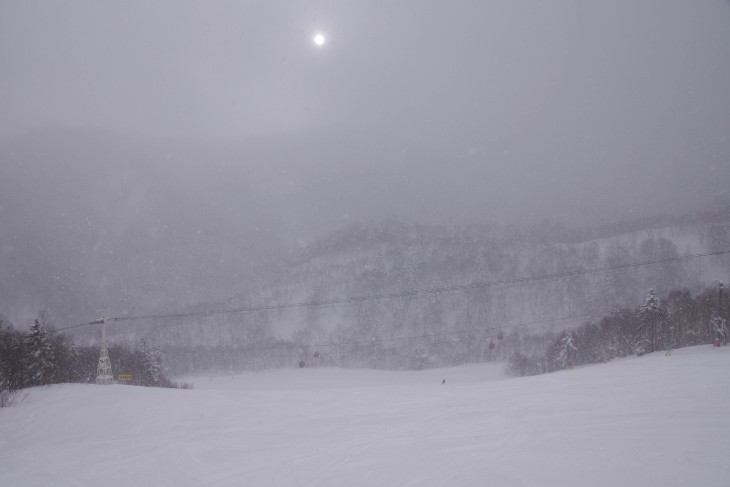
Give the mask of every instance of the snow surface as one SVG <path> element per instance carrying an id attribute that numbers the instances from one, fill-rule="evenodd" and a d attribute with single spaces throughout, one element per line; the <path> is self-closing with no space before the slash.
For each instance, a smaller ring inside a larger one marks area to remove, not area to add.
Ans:
<path id="1" fill-rule="evenodd" d="M 715 349 L 705 346 L 676 351 L 669 358 L 662 353 L 530 378 L 506 379 L 497 364 L 411 372 L 315 369 L 273 371 L 229 377 L 197 378 L 194 390 L 169 390 L 124 386 L 64 385 L 32 390 L 28 399 L 13 408 L 0 409 L 0 486 L 561 486 L 730 486 L 730 348 Z"/>

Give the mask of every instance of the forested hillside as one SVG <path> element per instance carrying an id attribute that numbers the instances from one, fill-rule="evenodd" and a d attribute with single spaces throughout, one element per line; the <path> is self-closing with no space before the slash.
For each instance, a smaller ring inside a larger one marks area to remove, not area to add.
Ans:
<path id="1" fill-rule="evenodd" d="M 694 255 L 730 249 L 730 205 L 720 202 L 703 212 L 584 225 L 526 218 L 491 224 L 404 223 L 408 219 L 370 220 L 353 218 L 386 196 L 368 189 L 390 187 L 389 206 L 401 208 L 414 198 L 429 198 L 429 192 L 404 195 L 396 189 L 412 179 L 408 167 L 385 171 L 391 160 L 382 161 L 353 198 L 348 192 L 361 175 L 340 171 L 340 160 L 369 158 L 342 140 L 321 146 L 322 161 L 299 163 L 297 153 L 317 142 L 304 137 L 264 139 L 244 144 L 201 144 L 118 137 L 102 131 L 50 129 L 0 144 L 4 178 L 0 178 L 0 268 L 0 312 L 23 331 L 42 310 L 52 327 L 60 328 L 97 319 L 96 309 L 106 308 L 106 316 L 125 318 L 110 325 L 110 340 L 130 345 L 141 339 L 160 349 L 167 366 L 176 371 L 196 368 L 238 369 L 312 363 L 389 368 L 416 368 L 489 360 L 507 360 L 516 349 L 531 356 L 544 353 L 545 341 L 534 338 L 542 333 L 576 327 L 605 316 L 617 308 L 632 309 L 640 305 L 651 287 L 662 298 L 680 288 L 696 294 L 716 281 L 730 279 L 730 260 L 727 255 L 680 259 Z M 96 344 L 100 330 L 84 327 L 67 331 L 78 344 Z M 337 215 L 341 217 L 337 230 L 323 230 Z M 132 319 L 140 316 L 169 314 L 170 318 Z"/>
<path id="2" fill-rule="evenodd" d="M 533 232 L 501 226 L 447 227 L 391 223 L 356 224 L 312 243 L 296 255 L 289 270 L 251 295 L 235 297 L 223 303 L 207 303 L 188 310 L 193 316 L 131 321 L 115 324 L 117 337 L 147 337 L 162 348 L 169 364 L 207 363 L 217 349 L 216 367 L 229 362 L 219 358 L 231 353 L 230 366 L 255 368 L 296 362 L 390 368 L 417 368 L 490 360 L 506 360 L 516 349 L 545 351 L 539 334 L 571 328 L 601 319 L 618 309 L 632 309 L 642 304 L 650 287 L 662 298 L 679 288 L 697 294 L 717 279 L 726 280 L 730 270 L 728 255 L 697 257 L 692 255 L 727 249 L 728 226 L 702 223 L 636 231 L 597 240 L 575 243 L 556 242 Z M 232 310 L 236 312 L 205 315 L 207 311 Z M 263 307 L 272 309 L 245 311 Z"/>
<path id="3" fill-rule="evenodd" d="M 241 301 L 305 299 L 397 290 L 548 273 L 563 269 L 685 253 L 727 243 L 728 203 L 707 207 L 720 193 L 683 185 L 683 191 L 695 191 L 697 206 L 685 205 L 683 213 L 664 205 L 675 217 L 654 217 L 657 202 L 621 213 L 591 207 L 590 218 L 571 218 L 568 211 L 553 211 L 546 202 L 528 212 L 515 212 L 520 203 L 541 194 L 523 179 L 526 168 L 511 164 L 508 181 L 498 184 L 486 174 L 494 155 L 463 155 L 471 137 L 458 138 L 434 150 L 425 149 L 420 131 L 401 138 L 383 128 L 362 139 L 364 128 L 358 125 L 325 132 L 269 137 L 238 142 L 202 142 L 129 137 L 91 128 L 49 128 L 0 142 L 0 312 L 26 329 L 42 309 L 56 327 L 97 318 L 96 309 L 109 308 L 114 315 L 176 312 L 202 302 L 218 305 L 231 295 L 246 295 Z M 528 289 L 518 308 L 493 292 L 485 312 L 490 320 L 510 320 L 584 310 L 595 311 L 618 302 L 637 302 L 635 288 L 645 292 L 648 284 L 664 290 L 678 274 L 688 286 L 705 276 L 692 275 L 694 269 L 670 269 L 658 284 L 648 271 L 637 274 L 630 285 L 619 283 L 586 298 L 574 294 L 584 291 L 582 282 L 556 283 L 542 296 Z M 559 193 L 573 210 L 586 200 L 571 193 L 584 190 L 566 179 Z M 297 316 L 277 327 L 275 334 L 285 336 L 303 320 Z M 396 223 L 347 225 L 351 221 L 388 222 L 422 222 L 423 226 Z M 724 175 L 695 168 L 695 172 L 718 182 Z M 566 297 L 553 295 L 563 286 L 575 286 Z M 341 320 L 326 312 L 335 323 L 325 323 L 328 330 Z M 217 343 L 215 335 L 204 343 Z"/>

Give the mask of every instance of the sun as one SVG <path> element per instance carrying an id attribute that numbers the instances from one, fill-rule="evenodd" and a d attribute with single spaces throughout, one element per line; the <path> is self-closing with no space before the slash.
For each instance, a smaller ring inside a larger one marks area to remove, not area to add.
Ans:
<path id="1" fill-rule="evenodd" d="M 326 38 L 324 34 L 320 32 L 317 32 L 313 37 L 313 42 L 316 46 L 321 47 L 326 43 Z"/>

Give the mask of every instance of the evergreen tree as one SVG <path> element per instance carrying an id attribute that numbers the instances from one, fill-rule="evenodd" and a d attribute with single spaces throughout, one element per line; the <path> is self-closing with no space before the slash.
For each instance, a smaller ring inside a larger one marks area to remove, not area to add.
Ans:
<path id="1" fill-rule="evenodd" d="M 666 299 L 668 320 L 672 323 L 672 328 L 674 331 L 672 340 L 676 348 L 680 348 L 692 343 L 693 330 L 693 325 L 696 320 L 697 308 L 696 301 L 692 296 L 689 290 L 685 289 L 680 289 L 671 291 Z"/>
<path id="2" fill-rule="evenodd" d="M 644 352 L 654 352 L 662 346 L 668 345 L 668 334 L 666 328 L 666 313 L 654 289 L 649 289 L 647 296 L 639 311 L 639 342 L 645 339 L 648 349 Z"/>
<path id="3" fill-rule="evenodd" d="M 560 341 L 560 346 L 558 350 L 558 355 L 557 360 L 561 368 L 565 368 L 573 365 L 574 360 L 573 359 L 574 355 L 577 350 L 572 330 L 566 330 L 563 335 Z"/>
<path id="4" fill-rule="evenodd" d="M 129 358 L 130 363 L 126 365 L 126 370 L 130 370 L 135 378 L 134 383 L 145 386 L 159 386 L 162 377 L 161 370 L 161 363 L 159 351 L 156 347 L 149 347 L 147 340 L 143 338 L 137 343 L 133 352 Z"/>
<path id="5" fill-rule="evenodd" d="M 83 374 L 80 365 L 81 356 L 77 345 L 72 341 L 68 349 L 68 353 L 70 369 L 69 377 L 71 382 L 81 382 L 83 378 Z"/>
<path id="6" fill-rule="evenodd" d="M 49 338 L 53 352 L 55 370 L 53 382 L 64 383 L 80 382 L 81 377 L 78 369 L 79 353 L 78 347 L 65 335 L 58 333 L 54 333 Z"/>
<path id="7" fill-rule="evenodd" d="M 159 350 L 155 347 L 147 347 L 145 342 L 144 355 L 144 384 L 150 386 L 155 386 L 159 385 L 160 379 L 160 361 Z"/>
<path id="8" fill-rule="evenodd" d="M 7 391 L 13 391 L 21 389 L 24 385 L 25 376 L 24 365 L 24 349 L 23 336 L 19 331 L 15 330 L 10 322 L 0 315 L 0 390 Z"/>
<path id="9" fill-rule="evenodd" d="M 54 360 L 54 351 L 45 328 L 37 318 L 25 337 L 25 346 L 26 350 L 25 361 L 25 370 L 28 384 L 32 386 L 49 384 L 53 381 L 56 368 L 56 364 Z"/>
<path id="10" fill-rule="evenodd" d="M 726 344 L 728 343 L 728 331 L 727 320 L 716 314 L 711 318 L 711 326 L 716 339 L 719 339 L 721 343 Z"/>

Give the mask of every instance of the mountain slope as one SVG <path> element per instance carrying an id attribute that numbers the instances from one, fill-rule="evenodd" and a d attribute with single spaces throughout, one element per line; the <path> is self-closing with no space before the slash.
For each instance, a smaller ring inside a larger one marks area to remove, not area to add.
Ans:
<path id="1" fill-rule="evenodd" d="M 565 225 L 511 221 L 517 203 L 538 205 L 527 212 L 537 220 L 552 214 L 540 200 L 532 178 L 524 180 L 525 160 L 497 178 L 489 172 L 490 153 L 470 153 L 468 148 L 480 135 L 470 132 L 430 145 L 425 134 L 411 129 L 400 139 L 384 128 L 335 127 L 328 131 L 275 136 L 242 142 L 207 142 L 141 139 L 120 136 L 93 129 L 52 128 L 0 143 L 0 312 L 20 324 L 32 319 L 39 310 L 46 310 L 53 324 L 59 327 L 96 318 L 95 310 L 108 307 L 111 315 L 177 311 L 202 303 L 220 304 L 230 296 L 246 296 L 231 305 L 261 301 L 283 302 L 408 289 L 553 272 L 573 266 L 600 265 L 611 257 L 616 262 L 705 248 L 706 225 L 694 228 L 685 220 L 670 241 L 640 250 L 643 241 L 662 238 L 666 232 L 651 228 L 651 220 L 627 233 L 628 242 L 604 243 L 622 226 L 600 228 L 601 242 L 585 242 L 593 233 Z M 580 283 L 563 298 L 554 290 L 540 298 L 530 296 L 517 312 L 512 298 L 498 304 L 486 303 L 489 322 L 539 319 L 602 310 L 619 302 L 625 305 L 638 301 L 648 286 L 666 288 L 677 275 L 651 280 L 642 276 L 630 285 L 609 285 L 615 296 L 590 297 L 591 303 L 579 295 Z M 342 245 L 367 233 L 351 228 L 329 235 L 351 221 L 381 221 L 389 217 L 401 221 L 427 222 L 420 231 L 417 225 L 375 224 L 370 236 L 357 247 Z M 297 316 L 273 331 L 283 337 L 295 332 L 304 318 Z M 521 231 L 498 225 L 481 226 L 491 220 L 504 220 Z M 699 280 L 691 274 L 679 284 L 690 287 Z M 598 213 L 587 212 L 591 222 L 601 223 Z M 727 215 L 714 222 L 727 228 Z M 586 190 L 562 181 L 572 190 Z M 315 235 L 324 236 L 309 246 Z"/>
<path id="2" fill-rule="evenodd" d="M 200 378 L 193 390 L 165 390 L 120 386 L 64 385 L 32 390 L 27 401 L 0 413 L 0 482 L 4 485 L 138 485 L 317 485 L 321 486 L 362 485 L 465 485 L 625 486 L 682 485 L 725 486 L 730 472 L 725 453 L 730 427 L 726 406 L 730 401 L 730 348 L 715 349 L 705 346 L 675 351 L 671 357 L 658 354 L 530 378 L 501 380 L 492 367 L 467 367 L 414 372 L 350 371 L 327 369 L 286 370 L 220 378 Z"/>
<path id="3" fill-rule="evenodd" d="M 332 365 L 408 368 L 449 365 L 507 358 L 515 350 L 530 345 L 520 344 L 526 335 L 575 327 L 591 320 L 599 320 L 617 307 L 632 308 L 641 303 L 650 287 L 663 296 L 673 289 L 686 288 L 697 292 L 713 278 L 725 279 L 730 268 L 729 256 L 711 257 L 583 274 L 567 278 L 549 278 L 554 274 L 676 258 L 715 249 L 716 242 L 707 235 L 725 231 L 723 226 L 698 224 L 617 235 L 611 238 L 575 243 L 558 243 L 503 226 L 445 227 L 394 223 L 353 225 L 313 243 L 301 251 L 280 276 L 250 293 L 221 302 L 203 304 L 190 310 L 204 315 L 114 324 L 113 336 L 145 336 L 169 352 L 165 361 L 175 369 L 186 358 L 176 353 L 235 350 L 255 361 L 253 348 L 269 347 L 265 360 L 281 365 L 300 360 L 279 349 L 281 340 L 303 347 L 299 355 L 306 357 L 318 348 L 327 352 Z M 262 306 L 281 309 L 205 315 L 206 310 L 243 310 Z M 438 293 L 439 288 L 472 284 L 471 288 Z M 325 303 L 321 306 L 292 307 L 291 303 Z M 328 303 L 353 297 L 363 298 L 333 305 Z M 497 341 L 498 333 L 509 334 L 511 340 Z M 547 276 L 517 283 L 516 278 Z M 413 296 L 414 290 L 426 290 Z"/>

